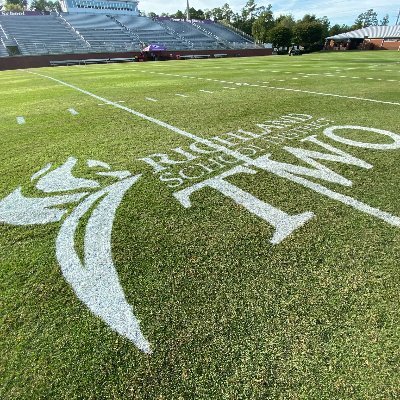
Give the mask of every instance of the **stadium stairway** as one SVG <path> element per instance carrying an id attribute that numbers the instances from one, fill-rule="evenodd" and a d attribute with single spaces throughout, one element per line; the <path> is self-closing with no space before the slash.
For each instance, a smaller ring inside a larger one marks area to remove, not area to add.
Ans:
<path id="1" fill-rule="evenodd" d="M 124 29 L 114 19 L 106 15 L 71 14 L 61 14 L 61 17 L 74 28 L 77 33 L 90 45 L 91 51 L 95 52 L 110 51 L 136 51 L 140 50 L 141 46 L 140 42 L 137 36 L 131 35 L 129 31 Z"/>
<path id="2" fill-rule="evenodd" d="M 192 49 L 200 50 L 205 49 L 222 49 L 225 47 L 219 43 L 216 38 L 212 37 L 204 32 L 200 31 L 199 29 L 189 22 L 183 21 L 179 21 L 171 19 L 165 18 L 161 18 L 160 21 L 162 24 L 172 30 L 183 39 L 187 41 Z"/>
<path id="3" fill-rule="evenodd" d="M 131 32 L 131 34 L 137 36 L 143 46 L 150 44 L 157 44 L 164 45 L 167 49 L 174 50 L 182 50 L 190 48 L 186 42 L 162 25 L 157 22 L 145 17 L 137 16 L 115 16 L 116 21 L 122 26 Z"/>
<path id="4" fill-rule="evenodd" d="M 8 38 L 1 24 L 0 25 L 0 57 L 5 57 L 9 55 L 4 44 Z"/>
<path id="5" fill-rule="evenodd" d="M 255 48 L 253 41 L 250 40 L 229 29 L 223 25 L 209 20 L 205 20 L 201 22 L 200 21 L 192 22 L 193 25 L 200 30 L 213 37 L 219 42 L 221 42 L 226 46 L 233 49 L 238 48 Z"/>

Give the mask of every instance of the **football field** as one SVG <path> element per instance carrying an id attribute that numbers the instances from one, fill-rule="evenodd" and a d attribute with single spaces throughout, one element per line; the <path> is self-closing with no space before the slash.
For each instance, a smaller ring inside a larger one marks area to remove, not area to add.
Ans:
<path id="1" fill-rule="evenodd" d="M 317 53 L 295 57 L 283 56 L 174 61 L 47 68 L 0 72 L 0 283 L 0 399 L 368 399 L 400 399 L 400 52 L 378 51 L 346 53 Z"/>

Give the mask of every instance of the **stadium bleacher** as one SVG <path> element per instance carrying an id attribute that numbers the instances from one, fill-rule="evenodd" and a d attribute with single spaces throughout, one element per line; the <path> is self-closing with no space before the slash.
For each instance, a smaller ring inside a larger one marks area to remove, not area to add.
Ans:
<path id="1" fill-rule="evenodd" d="M 187 41 L 190 45 L 192 49 L 220 49 L 225 47 L 218 43 L 218 42 L 215 38 L 210 36 L 196 28 L 193 24 L 189 22 L 164 18 L 165 19 L 160 19 L 161 23 L 175 32 L 179 36 Z"/>
<path id="2" fill-rule="evenodd" d="M 194 23 L 196 27 L 212 36 L 216 37 L 218 41 L 219 40 L 225 42 L 232 48 L 252 45 L 254 43 L 249 40 L 235 32 L 229 29 L 223 25 L 209 20 L 202 21 L 204 22 L 198 21 Z"/>
<path id="3" fill-rule="evenodd" d="M 190 22 L 165 18 L 152 19 L 137 15 L 117 15 L 74 13 L 54 13 L 50 15 L 0 15 L 0 57 L 5 57 L 9 55 L 7 48 L 15 47 L 17 54 L 26 55 L 61 54 L 111 52 L 139 51 L 147 45 L 152 44 L 162 45 L 169 50 L 195 50 L 247 48 L 253 48 L 252 42 L 220 24 L 209 21 L 202 22 L 198 21 Z"/>
<path id="4" fill-rule="evenodd" d="M 180 50 L 189 48 L 186 42 L 166 29 L 166 28 L 157 22 L 145 17 L 137 16 L 116 16 L 115 19 L 124 27 L 129 30 L 132 34 L 137 36 L 140 41 L 143 45 L 156 44 L 164 45 L 168 49 Z"/>
<path id="5" fill-rule="evenodd" d="M 2 15 L 0 19 L 1 30 L 10 38 L 14 39 L 22 55 L 54 54 L 76 52 L 87 52 L 83 40 L 65 25 L 54 15 L 33 16 L 6 16 Z"/>
<path id="6" fill-rule="evenodd" d="M 141 48 L 139 40 L 130 34 L 128 30 L 123 30 L 119 24 L 113 19 L 105 15 L 70 14 L 63 14 L 59 16 L 72 26 L 73 26 L 77 33 L 82 36 L 84 40 L 88 43 L 94 52 L 105 51 L 137 51 Z"/>
<path id="7" fill-rule="evenodd" d="M 5 32 L 3 31 L 1 25 L 0 28 L 0 57 L 4 57 L 8 56 L 8 52 L 6 49 L 6 48 L 3 43 L 4 43 L 7 39 Z"/>

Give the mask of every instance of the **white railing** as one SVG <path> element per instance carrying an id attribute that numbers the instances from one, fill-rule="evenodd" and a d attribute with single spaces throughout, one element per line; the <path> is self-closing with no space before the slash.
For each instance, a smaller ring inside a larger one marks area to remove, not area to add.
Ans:
<path id="1" fill-rule="evenodd" d="M 63 14 L 57 13 L 58 17 L 75 33 L 78 37 L 86 43 L 87 47 L 91 47 L 90 43 L 72 26 L 62 15 Z"/>
<path id="2" fill-rule="evenodd" d="M 229 22 L 225 20 L 221 20 L 216 23 L 224 26 L 224 27 L 233 31 L 239 35 L 247 39 L 251 42 L 254 42 L 254 38 L 250 35 L 239 29 L 230 24 Z"/>
<path id="3" fill-rule="evenodd" d="M 223 43 L 226 47 L 230 48 L 230 46 L 229 42 L 210 31 L 205 28 L 199 24 L 193 21 L 191 21 L 192 25 L 196 27 L 196 28 L 204 33 L 211 38 L 219 42 Z"/>
<path id="4" fill-rule="evenodd" d="M 174 37 L 180 40 L 184 43 L 189 47 L 193 48 L 195 44 L 172 28 L 168 26 L 163 22 L 159 20 L 154 21 L 156 22 L 161 26 L 169 33 Z"/>
<path id="5" fill-rule="evenodd" d="M 8 41 L 9 38 L 2 25 L 3 24 L 0 24 L 0 28 L 3 33 L 3 34 Z"/>

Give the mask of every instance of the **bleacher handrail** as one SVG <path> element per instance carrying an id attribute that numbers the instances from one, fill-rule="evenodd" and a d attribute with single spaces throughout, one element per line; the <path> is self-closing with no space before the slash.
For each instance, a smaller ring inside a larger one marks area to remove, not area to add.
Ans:
<path id="1" fill-rule="evenodd" d="M 215 23 L 222 25 L 226 28 L 231 30 L 243 37 L 254 43 L 254 38 L 250 35 L 243 31 L 235 27 L 225 20 L 219 20 Z"/>
<path id="2" fill-rule="evenodd" d="M 170 32 L 171 35 L 177 38 L 186 43 L 187 46 L 193 48 L 195 44 L 188 39 L 181 35 L 171 27 L 166 25 L 162 20 L 156 19 L 158 20 L 153 20 L 156 22 L 161 26 L 168 32 Z"/>
<path id="3" fill-rule="evenodd" d="M 194 26 L 198 29 L 202 31 L 208 36 L 222 43 L 226 46 L 230 48 L 231 48 L 229 42 L 210 31 L 204 28 L 204 27 L 197 23 L 197 21 L 192 20 L 191 23 Z"/>
<path id="4" fill-rule="evenodd" d="M 0 24 L 0 28 L 3 33 L 3 34 L 7 40 L 9 39 L 7 34 L 4 29 L 1 23 Z"/>
<path id="5" fill-rule="evenodd" d="M 63 17 L 61 13 L 57 13 L 59 18 L 73 30 L 77 35 L 78 36 L 85 42 L 88 47 L 91 47 L 90 43 L 68 22 L 70 21 L 68 21 Z"/>

